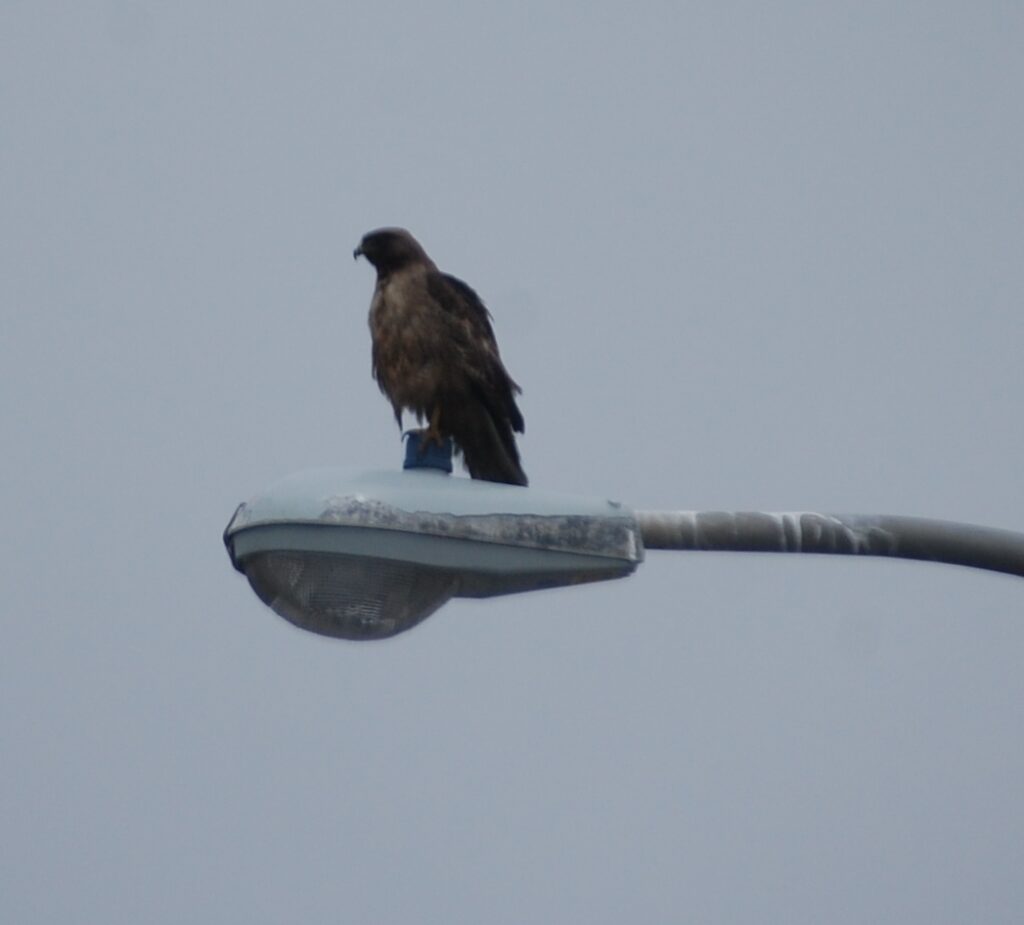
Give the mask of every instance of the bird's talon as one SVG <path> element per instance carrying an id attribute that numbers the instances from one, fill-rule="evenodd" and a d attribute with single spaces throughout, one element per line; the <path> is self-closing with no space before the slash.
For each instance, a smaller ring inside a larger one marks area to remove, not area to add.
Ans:
<path id="1" fill-rule="evenodd" d="M 421 456 L 425 453 L 429 443 L 433 442 L 440 450 L 444 444 L 444 437 L 440 429 L 440 408 L 435 408 L 430 418 L 429 426 L 425 428 L 421 432 L 421 443 L 419 452 Z"/>

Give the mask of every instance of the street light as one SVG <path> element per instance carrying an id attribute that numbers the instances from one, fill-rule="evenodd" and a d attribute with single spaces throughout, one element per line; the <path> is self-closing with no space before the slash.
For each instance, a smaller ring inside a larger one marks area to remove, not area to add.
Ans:
<path id="1" fill-rule="evenodd" d="M 358 640 L 384 638 L 413 627 L 453 597 L 483 597 L 622 577 L 631 573 L 644 556 L 633 512 L 612 501 L 576 497 L 447 476 L 451 468 L 451 446 L 420 455 L 417 434 L 408 443 L 405 472 L 314 469 L 290 475 L 236 510 L 223 536 L 234 566 L 246 576 L 257 595 L 276 612 L 299 627 L 326 635 Z"/>
<path id="2" fill-rule="evenodd" d="M 632 573 L 649 549 L 786 552 L 887 556 L 945 562 L 1024 576 L 1024 534 L 964 524 L 887 515 L 834 515 L 815 513 L 635 512 L 618 503 L 448 476 L 451 470 L 451 446 L 422 452 L 416 433 L 409 438 L 404 472 L 313 469 L 291 475 L 237 508 L 223 535 L 232 562 L 264 602 L 295 625 L 320 634 L 356 640 L 386 638 L 413 627 L 453 597 L 482 597 L 624 577 Z"/>

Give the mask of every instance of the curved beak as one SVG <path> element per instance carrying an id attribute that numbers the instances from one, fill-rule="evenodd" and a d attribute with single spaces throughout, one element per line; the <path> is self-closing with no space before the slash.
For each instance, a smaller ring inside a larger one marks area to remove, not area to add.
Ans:
<path id="1" fill-rule="evenodd" d="M 356 248 L 353 252 L 353 259 L 357 259 L 361 256 L 363 256 L 363 250 L 361 245 L 356 247 Z"/>

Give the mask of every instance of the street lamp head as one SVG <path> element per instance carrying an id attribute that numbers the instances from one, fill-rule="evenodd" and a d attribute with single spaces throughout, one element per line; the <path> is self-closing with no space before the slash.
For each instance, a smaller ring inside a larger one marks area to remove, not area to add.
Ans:
<path id="1" fill-rule="evenodd" d="M 623 577 L 633 572 L 644 554 L 634 514 L 617 503 L 447 476 L 443 466 L 392 472 L 316 469 L 293 474 L 237 509 L 223 535 L 231 560 L 262 600 L 294 625 L 320 634 L 356 640 L 386 638 L 413 627 L 453 597 L 483 597 Z"/>

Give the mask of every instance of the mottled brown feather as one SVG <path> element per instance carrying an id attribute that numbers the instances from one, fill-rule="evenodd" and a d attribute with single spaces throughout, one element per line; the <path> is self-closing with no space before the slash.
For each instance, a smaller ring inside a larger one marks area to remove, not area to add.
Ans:
<path id="1" fill-rule="evenodd" d="M 366 257 L 378 271 L 369 317 L 373 374 L 382 392 L 388 397 L 400 426 L 402 410 L 408 410 L 422 422 L 438 412 L 441 433 L 452 437 L 472 478 L 527 485 L 514 435 L 524 431 L 524 420 L 514 398 L 521 391 L 507 372 L 500 357 L 489 312 L 474 290 L 456 277 L 440 272 L 411 234 L 402 229 L 386 228 L 366 234 L 355 254 Z"/>

